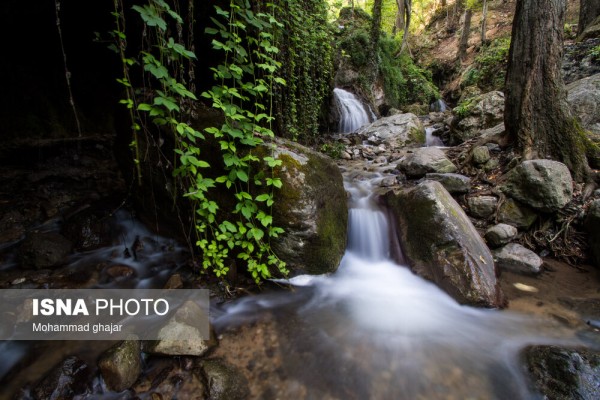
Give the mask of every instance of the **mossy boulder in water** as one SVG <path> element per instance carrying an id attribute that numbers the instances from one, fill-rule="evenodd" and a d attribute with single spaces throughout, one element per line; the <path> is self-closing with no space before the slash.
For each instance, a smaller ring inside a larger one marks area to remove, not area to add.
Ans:
<path id="1" fill-rule="evenodd" d="M 562 348 L 554 346 L 535 346 L 527 349 L 525 353 L 526 364 L 535 388 L 542 394 L 543 398 L 559 400 L 576 399 L 600 399 L 600 353 L 587 350 L 575 350 Z"/>
<path id="2" fill-rule="evenodd" d="M 271 243 L 277 255 L 286 262 L 292 276 L 300 274 L 321 274 L 336 271 L 346 246 L 347 220 L 347 196 L 343 186 L 342 176 L 336 164 L 329 158 L 296 143 L 278 139 L 274 144 L 273 156 L 282 161 L 282 165 L 276 172 L 283 184 L 282 189 L 276 192 L 273 210 L 274 224 L 284 229 L 285 233 Z"/>
<path id="3" fill-rule="evenodd" d="M 488 248 L 462 209 L 442 185 L 435 181 L 425 181 L 416 187 L 396 192 L 388 192 L 384 197 L 393 214 L 398 226 L 399 237 L 404 255 L 413 271 L 424 278 L 434 282 L 460 303 L 488 307 L 497 307 L 503 305 L 503 296 L 496 278 L 493 258 Z"/>

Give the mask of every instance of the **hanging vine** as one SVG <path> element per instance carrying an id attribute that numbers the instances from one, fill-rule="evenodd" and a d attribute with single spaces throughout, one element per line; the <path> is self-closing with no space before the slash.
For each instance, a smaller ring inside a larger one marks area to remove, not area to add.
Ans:
<path id="1" fill-rule="evenodd" d="M 217 16 L 211 19 L 215 26 L 205 29 L 213 38 L 213 47 L 224 53 L 224 62 L 213 69 L 216 85 L 201 95 L 222 112 L 225 120 L 222 126 L 209 128 L 200 133 L 189 121 L 197 97 L 185 81 L 187 76 L 193 83 L 195 54 L 184 43 L 183 21 L 176 1 L 172 8 L 165 0 L 149 0 L 147 4 L 132 6 L 143 22 L 144 48 L 139 53 L 128 57 L 123 5 L 120 0 L 114 0 L 116 29 L 112 32 L 117 44 L 113 47 L 121 57 L 124 76 L 118 80 L 125 89 L 126 97 L 121 101 L 127 108 L 132 121 L 134 157 L 138 166 L 138 180 L 141 184 L 138 134 L 154 129 L 165 130 L 175 138 L 176 167 L 173 174 L 184 188 L 183 195 L 191 201 L 194 207 L 196 243 L 201 255 L 203 268 L 222 278 L 227 274 L 234 259 L 242 260 L 257 283 L 272 276 L 272 271 L 287 275 L 285 264 L 271 251 L 270 240 L 284 231 L 274 225 L 271 212 L 276 190 L 283 184 L 273 173 L 281 162 L 268 154 L 259 156 L 251 150 L 264 143 L 263 138 L 273 137 L 272 122 L 273 85 L 286 83 L 275 74 L 281 64 L 275 58 L 279 51 L 273 40 L 273 33 L 281 27 L 275 17 L 277 9 L 271 4 L 265 12 L 254 12 L 248 0 L 230 0 L 229 10 L 215 6 Z M 211 165 L 201 149 L 207 140 L 206 134 L 211 136 L 219 143 L 222 165 Z M 144 87 L 135 89 L 130 80 L 130 68 L 142 66 Z M 224 174 L 215 178 L 203 173 L 209 169 L 224 169 Z M 221 197 L 226 193 L 233 201 L 215 201 L 217 191 Z M 221 205 L 232 203 L 232 209 L 221 210 Z M 187 8 L 193 12 L 193 5 L 190 1 Z"/>

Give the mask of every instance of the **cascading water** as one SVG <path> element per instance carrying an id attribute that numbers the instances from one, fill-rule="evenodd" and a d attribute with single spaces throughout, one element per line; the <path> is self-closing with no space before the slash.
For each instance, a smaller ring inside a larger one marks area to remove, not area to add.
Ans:
<path id="1" fill-rule="evenodd" d="M 294 397 L 303 394 L 308 398 L 395 399 L 444 398 L 527 399 L 536 397 L 528 387 L 518 360 L 518 351 L 528 344 L 558 343 L 562 341 L 555 325 L 512 313 L 461 306 L 436 286 L 416 276 L 407 268 L 390 260 L 390 230 L 385 216 L 370 200 L 371 181 L 345 184 L 352 197 L 349 219 L 348 248 L 337 272 L 333 276 L 299 277 L 289 281 L 301 287 L 291 293 L 282 293 L 246 298 L 213 312 L 216 331 L 258 320 L 267 314 L 276 326 L 270 334 L 278 338 L 279 346 L 280 371 L 286 378 L 273 397 Z M 262 378 L 249 377 L 253 384 L 260 385 Z M 257 387 L 254 394 L 275 390 Z M 260 327 L 260 335 L 269 335 L 266 327 Z M 266 364 L 272 360 L 261 360 Z"/>
<path id="2" fill-rule="evenodd" d="M 443 147 L 444 145 L 443 141 L 437 136 L 433 135 L 433 131 L 436 130 L 432 127 L 427 127 L 426 129 L 425 127 L 426 139 L 426 146 L 429 147 L 437 146 L 438 147 Z"/>
<path id="3" fill-rule="evenodd" d="M 371 111 L 371 119 L 365 107 L 355 95 L 349 92 L 339 88 L 334 88 L 334 94 L 340 116 L 339 129 L 339 133 L 350 133 L 371 122 L 375 117 Z"/>

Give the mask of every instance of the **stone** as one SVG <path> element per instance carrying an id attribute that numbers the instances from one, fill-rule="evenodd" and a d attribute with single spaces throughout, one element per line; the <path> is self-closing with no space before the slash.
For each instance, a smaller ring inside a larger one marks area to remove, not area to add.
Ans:
<path id="1" fill-rule="evenodd" d="M 416 115 L 409 113 L 404 113 L 382 118 L 359 130 L 358 134 L 368 139 L 375 144 L 385 143 L 386 145 L 398 148 L 410 145 L 421 145 L 425 143 L 425 131 L 420 120 Z"/>
<path id="2" fill-rule="evenodd" d="M 449 193 L 454 194 L 461 194 L 466 193 L 470 190 L 471 184 L 471 179 L 468 177 L 460 174 L 452 173 L 429 173 L 425 175 L 425 179 L 438 181 L 444 186 Z"/>
<path id="3" fill-rule="evenodd" d="M 600 73 L 600 63 L 594 56 L 592 51 L 596 46 L 600 45 L 600 38 L 596 38 L 580 42 L 565 43 L 563 60 L 561 68 L 565 84 L 569 84 L 575 81 Z"/>
<path id="4" fill-rule="evenodd" d="M 65 237 L 57 233 L 32 233 L 26 237 L 19 250 L 19 257 L 22 265 L 38 269 L 57 267 L 65 262 L 72 249 L 72 243 Z"/>
<path id="5" fill-rule="evenodd" d="M 164 285 L 164 289 L 182 289 L 184 286 L 184 284 L 180 274 L 173 274 Z"/>
<path id="6" fill-rule="evenodd" d="M 247 399 L 250 393 L 247 380 L 239 369 L 218 359 L 207 359 L 200 362 L 200 364 L 208 381 L 209 400 L 242 400 Z"/>
<path id="7" fill-rule="evenodd" d="M 273 206 L 273 224 L 284 229 L 284 233 L 271 240 L 273 250 L 287 265 L 291 276 L 306 274 L 321 274 L 335 272 L 345 251 L 346 244 L 348 211 L 347 206 L 347 195 L 343 185 L 342 175 L 338 167 L 332 159 L 291 141 L 277 139 L 272 157 L 283 162 L 276 175 L 282 180 L 282 189 L 276 192 L 276 201 Z M 256 155 L 263 151 L 270 151 L 266 145 L 255 149 Z"/>
<path id="8" fill-rule="evenodd" d="M 109 389 L 116 392 L 120 392 L 133 386 L 142 370 L 141 359 L 141 346 L 138 337 L 134 335 L 130 335 L 126 340 L 119 343 L 109 349 L 100 356 L 98 363 L 100 373 L 105 383 Z"/>
<path id="9" fill-rule="evenodd" d="M 94 207 L 91 207 L 84 210 L 67 219 L 62 229 L 62 234 L 73 242 L 75 249 L 80 252 L 93 250 L 111 245 L 113 235 L 108 215 L 105 215 Z"/>
<path id="10" fill-rule="evenodd" d="M 525 161 L 508 172 L 505 176 L 505 182 L 499 187 L 503 192 L 536 210 L 549 213 L 557 211 L 562 208 L 571 201 L 573 193 L 573 181 L 570 173 L 567 167 L 562 163 L 551 160 L 542 159 Z"/>
<path id="11" fill-rule="evenodd" d="M 496 210 L 498 203 L 498 199 L 493 196 L 475 196 L 467 199 L 467 203 L 469 208 L 469 214 L 477 218 L 486 218 L 492 215 Z"/>
<path id="12" fill-rule="evenodd" d="M 490 160 L 490 155 L 488 147 L 484 146 L 478 146 L 472 149 L 472 159 L 475 164 L 478 165 L 484 164 Z"/>
<path id="13" fill-rule="evenodd" d="M 593 38 L 600 38 L 600 16 L 597 16 L 595 20 L 590 23 L 581 34 L 577 37 L 577 41 L 581 42 L 582 41 Z M 596 5 L 596 9 L 597 11 L 597 7 Z"/>
<path id="14" fill-rule="evenodd" d="M 204 311 L 195 303 L 191 301 L 186 301 L 175 313 L 171 318 L 159 331 L 157 336 L 159 340 L 144 342 L 144 351 L 153 354 L 179 356 L 183 355 L 192 356 L 200 356 L 204 354 L 215 345 L 211 332 L 209 337 L 204 337 L 204 331 L 206 330 L 208 322 L 208 317 Z"/>
<path id="15" fill-rule="evenodd" d="M 435 181 L 425 181 L 413 188 L 396 191 L 391 191 L 383 196 L 397 224 L 400 242 L 405 256 L 411 269 L 420 276 L 435 283 L 460 303 L 488 307 L 498 307 L 503 305 L 504 299 L 496 278 L 494 261 L 489 249 L 460 206 L 440 183 Z"/>
<path id="16" fill-rule="evenodd" d="M 487 161 L 483 166 L 484 171 L 489 172 L 495 169 L 499 166 L 499 161 L 496 159 L 491 159 Z"/>
<path id="17" fill-rule="evenodd" d="M 87 364 L 76 356 L 70 356 L 52 369 L 33 389 L 33 397 L 37 400 L 58 399 L 71 400 L 77 395 L 85 393 L 88 389 L 88 380 L 91 375 L 91 371 Z"/>
<path id="18" fill-rule="evenodd" d="M 490 139 L 494 137 L 498 137 L 504 135 L 506 130 L 503 122 L 500 123 L 490 128 L 482 130 L 479 135 L 482 138 Z"/>
<path id="19" fill-rule="evenodd" d="M 447 158 L 442 150 L 435 147 L 426 147 L 417 149 L 402 159 L 398 165 L 398 169 L 406 173 L 407 177 L 414 177 L 418 178 L 423 176 L 427 173 L 451 173 L 457 170 L 456 166 Z"/>
<path id="20" fill-rule="evenodd" d="M 502 246 L 508 243 L 515 238 L 518 232 L 517 228 L 511 225 L 500 223 L 489 228 L 485 233 L 484 237 L 490 247 L 495 248 Z"/>
<path id="21" fill-rule="evenodd" d="M 494 91 L 476 96 L 466 101 L 468 102 L 466 115 L 461 116 L 453 121 L 451 136 L 453 144 L 457 144 L 478 136 L 482 130 L 493 127 L 503 122 L 504 108 L 504 94 L 498 91 Z M 458 110 L 455 107 L 454 112 Z"/>
<path id="22" fill-rule="evenodd" d="M 500 205 L 498 212 L 498 221 L 501 222 L 516 226 L 517 228 L 526 230 L 530 228 L 537 219 L 538 217 L 537 213 L 530 208 L 512 199 L 508 198 Z"/>
<path id="23" fill-rule="evenodd" d="M 600 73 L 592 76 L 572 82 L 565 87 L 568 92 L 567 100 L 575 117 L 576 117 L 584 129 L 600 134 Z"/>
<path id="24" fill-rule="evenodd" d="M 499 249 L 494 250 L 493 254 L 497 265 L 499 268 L 523 274 L 531 275 L 540 273 L 543 262 L 543 260 L 532 251 L 516 243 L 510 243 Z"/>
<path id="25" fill-rule="evenodd" d="M 534 387 L 547 399 L 565 400 L 574 399 L 600 399 L 600 353 L 591 350 L 577 349 L 570 349 L 554 346 L 533 346 L 526 349 L 525 354 L 526 367 Z"/>
<path id="26" fill-rule="evenodd" d="M 592 203 L 589 208 L 587 213 L 584 226 L 589 236 L 590 252 L 591 250 L 592 259 L 596 266 L 600 267 L 600 199 L 595 199 Z"/>

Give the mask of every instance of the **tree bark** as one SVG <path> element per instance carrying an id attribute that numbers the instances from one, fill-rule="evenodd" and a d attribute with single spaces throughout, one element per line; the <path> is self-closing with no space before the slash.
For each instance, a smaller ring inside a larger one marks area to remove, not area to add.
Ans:
<path id="1" fill-rule="evenodd" d="M 468 46 L 468 42 L 470 34 L 472 11 L 470 8 L 465 8 L 465 16 L 464 20 L 463 29 L 460 40 L 458 50 L 458 58 L 462 61 L 466 59 Z"/>
<path id="2" fill-rule="evenodd" d="M 405 29 L 405 6 L 404 8 L 405 3 L 404 0 L 396 0 L 397 8 L 395 23 L 394 28 L 394 35 L 399 32 Z"/>
<path id="3" fill-rule="evenodd" d="M 486 43 L 486 39 L 487 21 L 487 17 L 488 7 L 487 0 L 483 0 L 482 12 L 481 31 L 481 42 L 482 46 Z"/>
<path id="4" fill-rule="evenodd" d="M 567 0 L 517 0 L 510 47 L 506 83 L 505 113 L 504 117 L 507 142 L 514 142 L 517 151 L 525 159 L 546 158 L 558 160 L 566 164 L 576 180 L 586 179 L 589 171 L 585 154 L 584 133 L 572 115 L 566 100 L 566 93 L 561 73 L 561 66 L 563 51 L 563 30 Z"/>
<path id="5" fill-rule="evenodd" d="M 376 54 L 381 30 L 382 6 L 383 0 L 375 0 L 373 4 L 372 13 L 371 39 L 371 51 L 373 56 Z"/>
<path id="6" fill-rule="evenodd" d="M 580 35 L 600 14 L 600 0 L 580 0 L 580 9 L 578 25 L 578 30 L 577 35 Z"/>

